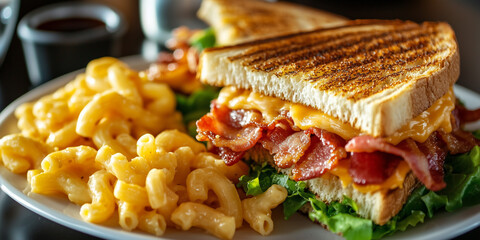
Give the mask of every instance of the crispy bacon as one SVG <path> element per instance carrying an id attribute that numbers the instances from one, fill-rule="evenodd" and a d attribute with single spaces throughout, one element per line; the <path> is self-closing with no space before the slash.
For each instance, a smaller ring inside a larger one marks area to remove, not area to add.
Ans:
<path id="1" fill-rule="evenodd" d="M 428 168 L 432 179 L 435 184 L 437 189 L 430 189 L 435 191 L 444 188 L 446 185 L 443 180 L 444 178 L 444 161 L 447 155 L 448 149 L 447 151 L 446 143 L 442 140 L 441 136 L 438 131 L 433 133 L 432 133 L 426 141 L 422 143 L 416 143 L 418 148 L 424 155 L 428 161 Z"/>
<path id="2" fill-rule="evenodd" d="M 228 148 L 233 151 L 240 152 L 245 151 L 253 147 L 262 136 L 262 127 L 256 125 L 254 121 L 249 120 L 256 113 L 252 111 L 247 112 L 243 110 L 231 110 L 224 106 L 218 106 L 214 101 L 211 106 L 212 112 L 204 116 L 196 122 L 198 131 L 197 139 L 200 141 L 205 141 L 209 140 L 217 147 L 223 147 Z"/>
<path id="3" fill-rule="evenodd" d="M 421 144 L 409 139 L 403 141 L 395 147 L 381 138 L 376 138 L 366 135 L 356 137 L 350 140 L 345 147 L 348 152 L 365 152 L 370 153 L 378 151 L 395 155 L 402 157 L 408 164 L 417 178 L 429 189 L 436 191 L 445 187 L 446 185 L 443 179 L 443 164 L 446 154 L 446 149 L 437 135 L 438 134 L 433 134 L 425 141 L 427 142 Z M 440 170 L 438 166 L 442 166 Z"/>
<path id="4" fill-rule="evenodd" d="M 310 179 L 321 176 L 323 174 L 328 170 L 333 168 L 337 165 L 339 160 L 347 157 L 347 154 L 344 148 L 346 141 L 339 136 L 322 129 L 315 128 L 311 128 L 304 132 L 310 135 L 311 133 L 311 143 L 309 147 L 305 152 L 299 161 L 292 170 L 293 179 L 297 181 Z"/>
<path id="5" fill-rule="evenodd" d="M 214 153 L 219 155 L 224 161 L 227 166 L 229 166 L 233 165 L 241 160 L 245 153 L 245 151 L 238 152 L 234 151 L 229 148 L 225 147 L 213 147 L 210 151 Z"/>
<path id="6" fill-rule="evenodd" d="M 454 130 L 450 133 L 439 132 L 442 139 L 446 144 L 447 149 L 450 154 L 455 154 L 464 153 L 470 151 L 474 146 L 479 145 L 480 145 L 480 141 L 474 137 L 472 133 L 461 130 Z"/>
<path id="7" fill-rule="evenodd" d="M 458 119 L 459 119 L 461 124 L 469 123 L 470 122 L 474 122 L 480 120 L 480 108 L 475 110 L 470 110 L 466 108 L 462 105 L 457 103 L 455 106 L 455 111 L 459 112 L 458 113 Z"/>
<path id="8" fill-rule="evenodd" d="M 376 151 L 374 152 L 357 152 L 351 153 L 350 162 L 349 173 L 352 178 L 354 183 L 361 185 L 374 184 L 380 184 L 382 183 L 391 176 L 401 160 L 401 157 L 392 154 Z"/>
<path id="9" fill-rule="evenodd" d="M 469 151 L 476 145 L 480 145 L 480 141 L 474 137 L 472 133 L 461 130 L 462 120 L 461 115 L 462 110 L 458 109 L 459 105 L 456 105 L 456 109 L 453 110 L 451 116 L 452 132 L 449 133 L 439 132 L 443 141 L 446 143 L 448 150 L 450 154 L 455 154 L 464 153 Z"/>
<path id="10" fill-rule="evenodd" d="M 274 122 L 275 126 L 269 130 L 265 137 L 259 141 L 265 149 L 267 149 L 274 157 L 276 165 L 281 168 L 287 168 L 294 165 L 292 171 L 294 180 L 305 180 L 321 176 L 326 171 L 336 166 L 338 160 L 346 157 L 346 151 L 344 150 L 345 142 L 342 138 L 335 134 L 316 128 L 312 128 L 305 131 L 294 131 L 291 127 L 292 123 L 286 119 L 281 119 Z"/>
<path id="11" fill-rule="evenodd" d="M 289 122 L 285 119 L 279 121 L 275 121 L 275 125 L 272 130 L 268 132 L 264 138 L 260 140 L 260 142 L 264 148 L 268 150 L 274 157 L 275 164 L 281 168 L 286 168 L 290 167 L 294 164 L 299 160 L 310 145 L 310 135 L 302 131 L 297 132 L 291 129 Z"/>
<path id="12" fill-rule="evenodd" d="M 234 110 L 230 109 L 226 106 L 217 104 L 215 100 L 211 103 L 211 112 L 214 117 L 220 122 L 230 127 L 235 129 L 239 129 L 247 127 L 252 125 L 259 126 L 259 122 L 261 118 L 261 114 L 259 112 L 251 110 L 242 110 L 244 109 Z"/>
<path id="13" fill-rule="evenodd" d="M 459 110 L 452 111 L 452 124 L 453 130 L 450 134 L 440 131 L 434 132 L 423 144 L 408 138 L 395 146 L 382 139 L 364 135 L 353 138 L 346 144 L 344 139 L 337 135 L 321 129 L 313 128 L 299 131 L 293 128 L 293 120 L 286 115 L 282 115 L 267 125 L 262 123 L 262 117 L 259 112 L 248 110 L 232 110 L 225 106 L 219 106 L 216 102 L 212 102 L 211 112 L 197 121 L 198 140 L 204 141 L 209 140 L 214 144 L 214 151 L 220 155 L 227 165 L 235 164 L 242 158 L 245 152 L 257 144 L 260 144 L 272 154 L 276 165 L 281 168 L 293 167 L 292 172 L 294 180 L 305 180 L 317 177 L 336 166 L 339 160 L 350 157 L 350 165 L 349 172 L 356 184 L 379 184 L 385 181 L 393 172 L 402 158 L 406 161 L 417 178 L 428 188 L 436 191 L 445 187 L 443 165 L 447 152 L 454 154 L 466 152 L 476 145 L 480 144 L 479 140 L 475 139 L 472 134 L 464 131 L 460 128 L 461 122 L 471 118 L 460 117 L 466 113 Z"/>

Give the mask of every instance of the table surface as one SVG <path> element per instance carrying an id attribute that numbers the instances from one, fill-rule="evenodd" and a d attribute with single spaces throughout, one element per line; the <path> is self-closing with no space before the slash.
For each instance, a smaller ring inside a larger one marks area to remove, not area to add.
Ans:
<path id="1" fill-rule="evenodd" d="M 396 19 L 407 19 L 417 21 L 431 20 L 436 21 L 445 21 L 451 24 L 455 31 L 460 48 L 461 62 L 461 75 L 458 81 L 459 84 L 480 93 L 480 65 L 477 59 L 480 54 L 480 1 L 474 0 L 459 0 L 455 1 L 441 0 L 430 0 L 376 1 L 372 0 L 366 1 L 343 0 L 337 1 L 317 1 L 297 0 L 296 2 L 316 7 L 342 15 L 352 19 L 365 18 Z M 56 239 L 68 237 L 70 239 L 95 239 L 95 238 L 57 224 L 26 209 L 14 201 L 4 193 L 0 191 L 0 239 Z M 12 101 L 31 89 L 27 73 L 21 44 L 17 36 L 14 36 L 3 65 L 0 66 L 0 109 L 2 109 Z M 142 46 L 146 40 L 140 28 L 138 9 L 138 1 L 131 0 L 127 1 L 97 0 L 96 2 L 111 4 L 123 11 L 129 22 L 129 29 L 123 39 L 121 56 L 126 56 L 142 54 Z M 33 9 L 46 4 L 57 2 L 56 0 L 40 0 L 38 1 L 21 1 L 20 17 Z M 460 239 L 470 239 L 480 236 L 480 227 L 456 238 Z M 152 55 L 152 52 L 143 51 L 144 55 Z"/>

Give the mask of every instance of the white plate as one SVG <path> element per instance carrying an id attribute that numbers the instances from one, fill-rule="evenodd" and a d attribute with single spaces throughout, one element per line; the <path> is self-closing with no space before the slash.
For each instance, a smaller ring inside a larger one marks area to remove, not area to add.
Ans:
<path id="1" fill-rule="evenodd" d="M 92 224 L 83 221 L 79 214 L 80 207 L 71 203 L 65 198 L 52 197 L 35 194 L 28 196 L 23 192 L 28 184 L 24 175 L 13 174 L 3 167 L 0 167 L 0 179 L 1 189 L 17 202 L 34 212 L 46 218 L 70 228 L 105 239 L 149 239 L 153 240 L 164 239 L 216 239 L 202 230 L 195 229 L 185 232 L 172 229 L 168 229 L 165 235 L 160 238 L 152 235 L 136 231 L 132 232 L 125 231 L 115 225 L 114 221 L 101 225 Z M 387 239 L 443 239 L 455 237 L 480 225 L 480 204 L 454 212 L 437 214 L 433 219 L 428 219 L 425 223 L 404 232 L 397 233 Z M 275 228 L 273 232 L 267 239 L 343 239 L 327 231 L 300 214 L 296 214 L 288 220 L 284 220 L 281 212 L 277 210 L 274 214 Z M 74 78 L 78 71 L 60 77 L 29 92 L 13 102 L 0 113 L 0 136 L 17 132 L 16 121 L 14 114 L 14 109 L 22 103 L 32 101 L 55 90 Z M 480 95 L 457 85 L 455 91 L 458 97 L 462 99 L 470 108 L 480 107 Z M 234 239 L 266 239 L 253 231 L 244 223 L 243 227 L 237 230 Z M 147 63 L 139 57 L 131 57 L 122 59 L 133 68 L 142 69 L 146 67 Z M 470 128 L 480 128 L 480 123 L 477 123 Z"/>

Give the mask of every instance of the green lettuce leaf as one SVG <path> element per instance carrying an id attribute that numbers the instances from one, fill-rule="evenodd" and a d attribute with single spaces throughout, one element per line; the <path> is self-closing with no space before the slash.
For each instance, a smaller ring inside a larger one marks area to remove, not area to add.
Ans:
<path id="1" fill-rule="evenodd" d="M 372 221 L 359 217 L 357 213 L 358 207 L 354 201 L 346 196 L 342 202 L 335 202 L 328 205 L 316 199 L 314 194 L 306 190 L 306 184 L 302 181 L 297 182 L 290 179 L 285 175 L 276 172 L 274 168 L 266 164 L 261 165 L 253 164 L 249 174 L 241 177 L 238 186 L 243 188 L 248 195 L 257 195 L 262 193 L 268 189 L 271 185 L 276 184 L 283 186 L 287 189 L 288 195 L 283 204 L 284 216 L 287 219 L 300 209 L 305 203 L 310 203 L 314 211 L 308 214 L 311 220 L 323 223 L 332 231 L 337 233 L 341 232 L 346 239 L 351 240 L 371 239 L 372 235 Z"/>
<path id="2" fill-rule="evenodd" d="M 422 200 L 425 204 L 427 208 L 427 212 L 429 217 L 431 218 L 437 210 L 445 207 L 447 203 L 448 199 L 448 197 L 444 195 L 440 195 L 432 191 L 428 192 L 428 193 L 421 197 Z"/>
<path id="3" fill-rule="evenodd" d="M 419 223 L 424 222 L 424 216 L 433 217 L 436 212 L 443 211 L 451 212 L 465 206 L 468 206 L 480 203 L 480 147 L 476 146 L 468 153 L 447 157 L 445 165 L 445 175 L 444 180 L 448 186 L 440 191 L 434 192 L 427 189 L 423 186 L 417 189 L 413 192 L 400 212 L 386 224 L 382 226 L 374 226 L 373 238 L 377 239 L 384 236 L 389 235 L 397 231 L 404 231 L 410 226 L 414 226 Z"/>
<path id="4" fill-rule="evenodd" d="M 398 218 L 402 219 L 408 217 L 412 212 L 416 210 L 421 211 L 426 213 L 427 209 L 424 203 L 423 204 L 422 196 L 426 194 L 429 190 L 427 189 L 423 186 L 421 186 L 413 191 L 409 198 L 407 200 L 402 209 L 397 215 Z"/>
<path id="5" fill-rule="evenodd" d="M 189 39 L 190 45 L 198 49 L 199 52 L 203 51 L 203 49 L 207 48 L 214 47 L 216 43 L 215 33 L 213 29 L 211 28 L 207 28 L 196 33 Z"/>
<path id="6" fill-rule="evenodd" d="M 286 219 L 290 218 L 293 214 L 297 212 L 297 210 L 301 208 L 302 206 L 308 202 L 308 200 L 303 197 L 299 195 L 289 195 L 286 199 L 283 204 L 284 215 L 285 219 Z"/>
<path id="7" fill-rule="evenodd" d="M 350 204 L 354 202 L 348 197 L 344 196 L 344 201 L 341 203 L 335 202 L 328 205 L 314 198 L 310 198 L 309 201 L 314 210 L 308 214 L 311 220 L 320 222 L 326 225 L 331 232 L 338 233 L 342 233 L 347 240 L 353 240 L 372 239 L 372 221 L 358 217 L 355 211 Z"/>
<path id="8" fill-rule="evenodd" d="M 452 211 L 461 207 L 480 203 L 480 147 L 476 146 L 469 153 L 448 157 L 445 164 L 445 180 L 448 186 L 441 191 L 435 192 L 429 190 L 422 186 L 414 190 L 399 213 L 388 222 L 382 226 L 374 224 L 371 220 L 363 219 L 357 215 L 358 205 L 345 195 L 342 202 L 333 202 L 328 205 L 316 199 L 314 194 L 306 190 L 306 183 L 301 181 L 295 182 L 284 175 L 276 172 L 274 168 L 267 165 L 252 164 L 249 175 L 241 176 L 238 186 L 243 187 L 247 195 L 257 195 L 265 191 L 273 184 L 278 184 L 286 188 L 288 192 L 288 196 L 283 204 L 285 218 L 287 219 L 305 204 L 309 203 L 314 210 L 308 214 L 310 219 L 326 225 L 331 232 L 340 233 L 348 240 L 380 239 L 385 236 L 390 235 L 398 231 L 404 231 L 410 227 L 424 222 L 426 216 L 432 218 L 437 211 Z"/>
<path id="9" fill-rule="evenodd" d="M 471 133 L 473 134 L 475 138 L 480 139 L 480 129 L 478 130 L 477 130 Z"/>
<path id="10" fill-rule="evenodd" d="M 448 211 L 453 211 L 466 205 L 470 205 L 480 203 L 479 195 L 480 191 L 479 185 L 480 183 L 480 147 L 476 146 L 468 153 L 457 156 L 452 156 L 447 159 L 448 171 L 445 176 L 445 181 L 447 184 L 446 188 L 438 192 L 438 194 L 446 196 L 448 199 L 445 208 Z"/>
<path id="11" fill-rule="evenodd" d="M 181 94 L 177 93 L 176 96 L 177 105 L 176 109 L 182 113 L 183 117 L 183 122 L 187 127 L 188 131 L 191 136 L 195 137 L 196 133 L 196 127 L 195 122 L 204 115 L 210 111 L 210 104 L 213 99 L 217 98 L 219 90 L 213 87 L 206 86 L 201 89 L 196 91 L 188 96 Z"/>
<path id="12" fill-rule="evenodd" d="M 421 211 L 413 210 L 410 215 L 406 217 L 402 220 L 397 222 L 396 225 L 398 231 L 404 231 L 410 226 L 415 226 L 419 223 L 423 223 L 425 215 L 425 213 Z"/>

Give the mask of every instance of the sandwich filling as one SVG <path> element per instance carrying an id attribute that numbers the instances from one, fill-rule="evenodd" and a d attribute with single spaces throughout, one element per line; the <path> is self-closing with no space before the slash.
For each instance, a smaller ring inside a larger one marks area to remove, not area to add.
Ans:
<path id="1" fill-rule="evenodd" d="M 212 102 L 211 111 L 197 122 L 198 141 L 211 141 L 213 151 L 217 152 L 224 160 L 227 165 L 232 165 L 239 161 L 247 151 L 259 144 L 273 156 L 276 166 L 280 168 L 292 168 L 292 178 L 298 181 L 321 177 L 331 174 L 339 177 L 344 186 L 351 184 L 361 192 L 384 191 L 402 187 L 406 175 L 411 171 L 428 189 L 436 191 L 445 187 L 443 167 L 444 160 L 448 153 L 454 154 L 466 152 L 478 144 L 471 134 L 461 130 L 458 112 L 455 108 L 455 98 L 452 90 L 438 100 L 428 109 L 392 135 L 382 138 L 376 138 L 363 133 L 350 125 L 310 107 L 293 103 L 247 90 L 242 90 L 232 87 L 225 87 L 221 92 L 217 100 Z"/>

